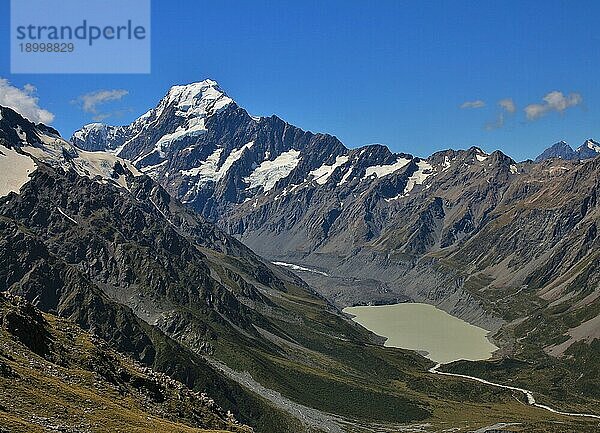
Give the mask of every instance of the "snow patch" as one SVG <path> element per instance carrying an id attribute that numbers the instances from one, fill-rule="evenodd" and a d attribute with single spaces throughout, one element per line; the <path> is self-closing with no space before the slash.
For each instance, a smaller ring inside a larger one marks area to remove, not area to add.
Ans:
<path id="1" fill-rule="evenodd" d="M 68 215 L 59 207 L 57 207 L 57 209 L 62 215 L 75 224 L 78 224 L 78 222 Z"/>
<path id="2" fill-rule="evenodd" d="M 329 178 L 338 167 L 344 164 L 348 161 L 348 156 L 337 156 L 335 162 L 331 165 L 327 165 L 325 164 L 318 168 L 308 173 L 312 175 L 317 183 L 321 185 L 325 184 Z"/>
<path id="3" fill-rule="evenodd" d="M 278 181 L 288 176 L 291 172 L 298 164 L 300 160 L 300 152 L 296 150 L 292 149 L 282 153 L 273 160 L 263 161 L 249 176 L 244 179 L 245 182 L 249 183 L 249 190 L 261 186 L 262 186 L 264 192 L 270 191 Z"/>
<path id="4" fill-rule="evenodd" d="M 167 216 L 157 205 L 152 199 L 152 198 L 149 197 L 148 199 L 160 214 L 164 217 L 167 222 L 177 230 L 178 228 Z"/>
<path id="5" fill-rule="evenodd" d="M 19 124 L 14 129 L 21 142 L 26 143 L 27 143 L 27 139 L 26 135 Z"/>
<path id="6" fill-rule="evenodd" d="M 586 142 L 586 146 L 590 149 L 597 153 L 600 153 L 600 146 L 592 140 L 587 140 Z"/>
<path id="7" fill-rule="evenodd" d="M 200 182 L 216 181 L 219 179 L 218 174 L 218 164 L 220 160 L 223 148 L 217 148 L 212 154 L 208 156 L 206 160 L 198 167 L 193 168 L 186 170 L 181 170 L 180 173 L 185 176 L 200 176 Z"/>
<path id="8" fill-rule="evenodd" d="M 341 186 L 343 184 L 347 182 L 351 175 L 354 169 L 354 167 L 352 166 L 350 167 L 349 167 L 346 173 L 345 173 L 340 181 L 337 185 L 337 186 Z"/>
<path id="9" fill-rule="evenodd" d="M 227 158 L 219 170 L 224 174 L 222 175 L 226 174 L 231 167 L 236 161 L 240 159 L 246 149 L 250 149 L 254 146 L 254 141 L 250 141 L 238 149 L 233 150 Z"/>
<path id="10" fill-rule="evenodd" d="M 37 166 L 31 157 L 18 153 L 14 150 L 1 145 L 0 146 L 0 197 L 6 196 L 11 192 L 19 193 L 22 186 L 30 180 L 30 175 L 36 170 Z"/>
<path id="11" fill-rule="evenodd" d="M 195 137 L 204 134 L 207 130 L 205 126 L 205 118 L 192 118 L 184 125 L 179 126 L 173 133 L 165 134 L 159 139 L 155 145 L 155 151 L 157 151 L 161 157 L 164 157 L 164 148 L 181 139 L 187 137 Z"/>
<path id="12" fill-rule="evenodd" d="M 367 178 L 373 175 L 379 178 L 389 175 L 399 170 L 407 165 L 412 160 L 403 158 L 399 158 L 394 164 L 387 165 L 383 165 L 371 166 L 366 168 L 365 175 Z"/>
<path id="13" fill-rule="evenodd" d="M 300 184 L 295 184 L 287 186 L 282 190 L 280 194 L 279 194 L 273 199 L 276 201 L 281 199 L 285 197 L 290 194 L 294 193 L 296 190 L 305 186 L 305 182 Z"/>
<path id="14" fill-rule="evenodd" d="M 330 276 L 327 273 L 313 269 L 304 267 L 302 266 L 289 263 L 281 262 L 273 262 L 273 264 L 280 266 L 287 267 L 293 270 L 318 274 L 325 276 Z"/>
<path id="15" fill-rule="evenodd" d="M 450 159 L 447 155 L 446 157 L 445 155 L 444 160 L 442 167 L 442 171 L 445 171 L 450 168 L 451 164 Z"/>
<path id="16" fill-rule="evenodd" d="M 75 159 L 75 168 L 78 174 L 92 178 L 99 176 L 107 181 L 112 180 L 127 190 L 128 188 L 125 175 L 121 175 L 116 179 L 113 177 L 115 164 L 118 162 L 125 167 L 135 176 L 139 176 L 140 172 L 130 163 L 117 157 L 112 154 L 105 152 L 91 152 L 78 150 L 78 158 Z"/>
<path id="17" fill-rule="evenodd" d="M 140 168 L 140 171 L 143 173 L 147 173 L 152 172 L 165 165 L 166 163 L 167 165 L 168 160 L 165 160 L 157 164 Z"/>
<path id="18" fill-rule="evenodd" d="M 199 176 L 199 183 L 217 182 L 224 177 L 232 166 L 243 154 L 245 150 L 253 147 L 254 142 L 250 141 L 238 149 L 233 150 L 228 156 L 224 162 L 220 167 L 218 165 L 222 155 L 224 148 L 218 148 L 198 167 L 186 170 L 181 170 L 180 173 L 185 176 Z"/>
<path id="19" fill-rule="evenodd" d="M 417 163 L 418 169 L 409 177 L 403 193 L 396 196 L 392 198 L 385 199 L 387 203 L 398 199 L 404 197 L 408 196 L 415 186 L 423 184 L 428 177 L 433 174 L 432 166 L 426 161 L 422 160 Z"/>

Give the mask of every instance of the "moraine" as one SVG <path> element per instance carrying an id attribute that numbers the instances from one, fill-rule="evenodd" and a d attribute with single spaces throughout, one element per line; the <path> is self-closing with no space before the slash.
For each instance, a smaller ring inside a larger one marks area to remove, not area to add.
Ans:
<path id="1" fill-rule="evenodd" d="M 387 338 L 384 346 L 401 348 L 418 351 L 422 353 L 426 352 L 425 356 L 438 363 L 446 363 L 460 359 L 471 360 L 488 360 L 497 348 L 487 338 L 489 331 L 470 324 L 447 313 L 431 305 L 418 303 L 402 303 L 392 305 L 347 307 L 342 311 L 353 316 L 352 320 L 358 323 L 376 334 Z"/>

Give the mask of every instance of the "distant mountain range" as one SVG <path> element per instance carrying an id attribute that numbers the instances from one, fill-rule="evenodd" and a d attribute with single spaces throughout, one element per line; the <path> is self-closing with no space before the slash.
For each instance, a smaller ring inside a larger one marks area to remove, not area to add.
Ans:
<path id="1" fill-rule="evenodd" d="M 425 158 L 394 152 L 379 144 L 349 150 L 333 135 L 308 133 L 274 116 L 256 118 L 237 105 L 214 81 L 172 87 L 159 104 L 128 126 L 88 125 L 73 135 L 72 144 L 87 149 L 104 149 L 128 160 L 192 208 L 270 260 L 294 266 L 299 274 L 339 307 L 361 303 L 385 303 L 408 299 L 431 303 L 474 323 L 499 332 L 495 337 L 512 346 L 513 353 L 523 352 L 525 340 L 538 351 L 557 357 L 584 342 L 592 343 L 599 329 L 595 312 L 600 289 L 600 269 L 596 252 L 600 241 L 597 232 L 599 213 L 596 196 L 599 160 L 590 159 L 599 150 L 595 141 L 587 140 L 573 155 L 548 152 L 537 163 L 518 163 L 498 150 L 489 155 L 478 148 L 442 151 Z M 538 316 L 537 310 L 552 311 L 563 305 L 561 312 Z M 516 330 L 511 322 L 517 319 L 523 320 Z M 558 145 L 555 150 L 568 150 L 567 145 Z"/>
<path id="2" fill-rule="evenodd" d="M 425 158 L 393 153 L 384 145 L 371 145 L 349 150 L 334 136 L 306 132 L 274 116 L 257 118 L 240 108 L 212 79 L 184 86 L 173 86 L 158 105 L 127 126 L 88 125 L 73 135 L 71 143 L 86 150 L 103 149 L 127 159 L 166 188 L 172 194 L 267 258 L 321 272 L 304 272 L 303 276 L 341 306 L 362 302 L 386 302 L 405 299 L 422 300 L 440 305 L 453 313 L 494 330 L 504 321 L 482 306 L 486 302 L 466 290 L 460 276 L 451 273 L 443 277 L 421 267 L 435 255 L 456 250 L 480 233 L 508 203 L 505 193 L 521 185 L 527 193 L 521 193 L 510 202 L 516 203 L 537 191 L 535 179 L 546 179 L 549 168 L 515 161 L 498 150 L 490 155 L 477 148 L 442 151 Z M 592 151 L 595 142 L 591 140 L 577 150 L 582 157 Z M 551 168 L 550 172 L 559 179 L 572 169 Z M 516 253 L 508 250 L 499 255 Z M 338 289 L 349 285 L 354 289 Z"/>
<path id="3" fill-rule="evenodd" d="M 548 159 L 557 158 L 567 160 L 582 160 L 596 158 L 600 153 L 600 143 L 599 143 L 592 139 L 588 139 L 580 146 L 575 150 L 564 141 L 560 141 L 547 149 L 535 159 L 537 163 Z"/>
<path id="4" fill-rule="evenodd" d="M 478 148 L 440 151 L 426 158 L 391 151 L 381 144 L 348 149 L 334 136 L 304 131 L 274 116 L 254 117 L 242 109 L 212 80 L 172 87 L 157 105 L 128 126 L 86 125 L 67 142 L 54 129 L 30 123 L 10 109 L 0 107 L 0 245 L 0 290 L 22 296 L 42 310 L 74 321 L 109 342 L 115 349 L 198 390 L 206 391 L 219 405 L 258 432 L 346 431 L 365 432 L 426 420 L 435 428 L 463 426 L 465 403 L 475 424 L 518 411 L 522 425 L 556 431 L 551 420 L 532 415 L 509 393 L 426 373 L 433 364 L 416 353 L 382 348 L 380 339 L 351 322 L 339 309 L 347 305 L 424 301 L 492 331 L 502 361 L 459 364 L 455 367 L 532 390 L 548 402 L 575 410 L 596 410 L 600 377 L 597 372 L 600 282 L 597 187 L 600 183 L 600 159 L 560 158 L 519 163 L 499 151 L 488 154 Z M 590 431 L 584 419 L 572 431 Z"/>
<path id="5" fill-rule="evenodd" d="M 381 339 L 358 326 L 286 268 L 266 261 L 181 203 L 127 161 L 107 152 L 82 150 L 63 140 L 53 129 L 27 121 L 12 110 L 0 106 L 0 291 L 21 297 L 43 311 L 75 323 L 107 343 L 111 348 L 146 366 L 148 375 L 165 373 L 188 388 L 203 393 L 256 432 L 342 432 L 349 422 L 355 432 L 370 432 L 382 423 L 393 425 L 426 419 L 447 404 L 431 400 L 432 385 L 418 382 L 432 363 L 416 353 L 395 349 L 382 349 Z M 152 408 L 132 412 L 123 420 L 125 431 L 135 431 L 135 417 L 150 416 L 157 411 L 166 419 L 194 428 L 240 430 L 245 429 L 215 407 L 214 415 L 196 416 L 206 412 L 206 400 L 178 399 L 176 392 L 165 401 L 165 408 L 141 395 Z M 81 417 L 47 417 L 53 407 L 44 406 L 45 394 L 27 394 L 26 406 L 1 406 L 0 427 L 30 424 L 66 430 L 80 428 Z M 454 380 L 436 381 L 435 390 L 444 389 L 445 398 L 471 402 L 477 417 L 484 417 L 495 394 L 485 389 L 471 397 L 453 386 Z M 50 367 L 70 358 L 74 349 L 62 340 L 61 345 L 51 342 L 51 353 L 43 364 Z M 8 380 L 12 370 L 21 375 L 26 369 L 13 369 L 13 358 L 3 350 L 0 354 L 0 381 Z M 97 398 L 97 394 L 72 402 L 72 412 L 81 413 Z M 135 392 L 135 384 L 130 384 L 125 373 L 114 380 L 124 393 Z M 73 391 L 96 393 L 102 382 L 89 387 L 63 388 L 60 395 Z M 30 392 L 21 382 L 5 387 L 17 393 Z M 397 382 L 412 383 L 410 392 L 397 392 Z M 33 383 L 42 385 L 50 378 L 41 374 Z M 161 386 L 151 382 L 148 386 L 162 395 Z"/>

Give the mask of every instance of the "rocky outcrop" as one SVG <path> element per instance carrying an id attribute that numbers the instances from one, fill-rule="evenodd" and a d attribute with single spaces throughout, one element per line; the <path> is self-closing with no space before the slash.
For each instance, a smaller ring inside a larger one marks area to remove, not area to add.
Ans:
<path id="1" fill-rule="evenodd" d="M 2 346 L 0 357 L 0 372 L 1 392 L 3 404 L 2 411 L 10 416 L 0 417 L 0 428 L 14 429 L 20 423 L 19 431 L 40 428 L 67 431 L 99 431 L 96 412 L 102 411 L 103 430 L 119 422 L 118 428 L 131 431 L 145 424 L 158 428 L 167 428 L 171 431 L 183 431 L 191 427 L 238 432 L 252 432 L 251 428 L 239 424 L 231 414 L 224 411 L 206 394 L 194 392 L 181 383 L 165 375 L 154 371 L 112 350 L 106 342 L 93 335 L 86 333 L 74 324 L 51 315 L 44 315 L 30 303 L 19 297 L 0 292 L 0 339 Z M 42 394 L 36 393 L 35 389 L 48 389 L 58 380 L 63 388 L 49 399 Z M 123 402 L 119 405 L 109 403 L 108 397 L 118 398 Z M 85 399 L 69 400 L 71 395 L 86 395 Z"/>

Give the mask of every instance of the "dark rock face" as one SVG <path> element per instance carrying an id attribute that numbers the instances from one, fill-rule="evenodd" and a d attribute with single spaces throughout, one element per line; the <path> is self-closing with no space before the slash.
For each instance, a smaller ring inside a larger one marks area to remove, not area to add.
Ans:
<path id="1" fill-rule="evenodd" d="M 541 154 L 536 158 L 536 162 L 540 162 L 549 159 L 554 158 L 558 158 L 566 160 L 571 160 L 579 158 L 577 154 L 573 149 L 573 148 L 564 141 L 560 141 L 547 149 Z"/>
<path id="2" fill-rule="evenodd" d="M 6 107 L 0 106 L 0 142 L 17 144 L 22 143 L 30 143 L 39 141 L 39 132 L 53 136 L 59 137 L 59 133 L 54 129 L 42 124 L 35 124 L 24 118 L 14 111 Z"/>
<path id="3" fill-rule="evenodd" d="M 187 214 L 177 215 L 170 197 L 148 179 L 130 179 L 131 194 L 138 199 L 122 197 L 119 190 L 98 183 L 72 173 L 61 176 L 49 168 L 41 167 L 34 174 L 32 180 L 18 196 L 2 205 L 1 214 L 28 227 L 34 236 L 25 234 L 16 224 L 3 222 L 3 268 L 8 272 L 3 280 L 6 288 L 18 283 L 19 291 L 30 299 L 37 297 L 41 308 L 65 313 L 62 299 L 73 299 L 73 287 L 82 287 L 82 301 L 96 308 L 85 311 L 74 311 L 70 314 L 83 314 L 88 327 L 101 322 L 90 315 L 96 310 L 102 315 L 111 310 L 98 292 L 95 300 L 89 298 L 94 286 L 103 287 L 103 292 L 116 301 L 126 303 L 148 322 L 158 322 L 165 329 L 172 327 L 161 310 L 155 312 L 156 306 L 166 302 L 200 308 L 201 312 L 217 319 L 222 315 L 240 326 L 251 329 L 249 313 L 229 291 L 210 276 L 211 272 L 207 258 L 196 246 L 170 226 L 162 226 L 163 214 L 172 214 L 173 221 L 187 217 L 188 231 L 198 236 L 195 241 L 206 247 L 243 252 L 254 258 L 248 250 L 197 217 Z M 262 297 L 256 290 L 246 288 L 247 297 L 260 302 Z M 84 270 L 86 277 L 72 274 L 75 269 Z M 122 332 L 125 339 L 128 331 L 116 328 L 110 332 Z M 150 353 L 140 347 L 134 347 L 136 353 Z M 50 203 L 60 204 L 61 212 L 51 207 Z M 129 298 L 138 292 L 141 299 L 134 301 Z M 111 334 L 111 340 L 120 341 L 119 337 Z M 72 289 L 64 293 L 66 285 Z M 32 272 L 29 267 L 36 262 Z M 61 257 L 57 263 L 53 257 Z"/>
<path id="4" fill-rule="evenodd" d="M 47 331 L 46 327 L 47 325 L 40 311 L 33 307 L 33 305 L 25 301 L 21 298 L 11 298 L 14 308 L 8 309 L 3 309 L 0 313 L 0 327 L 18 340 L 33 352 L 41 356 L 45 356 L 49 354 L 50 350 L 51 340 L 50 335 Z M 0 302 L 6 302 L 6 295 L 0 294 Z"/>

